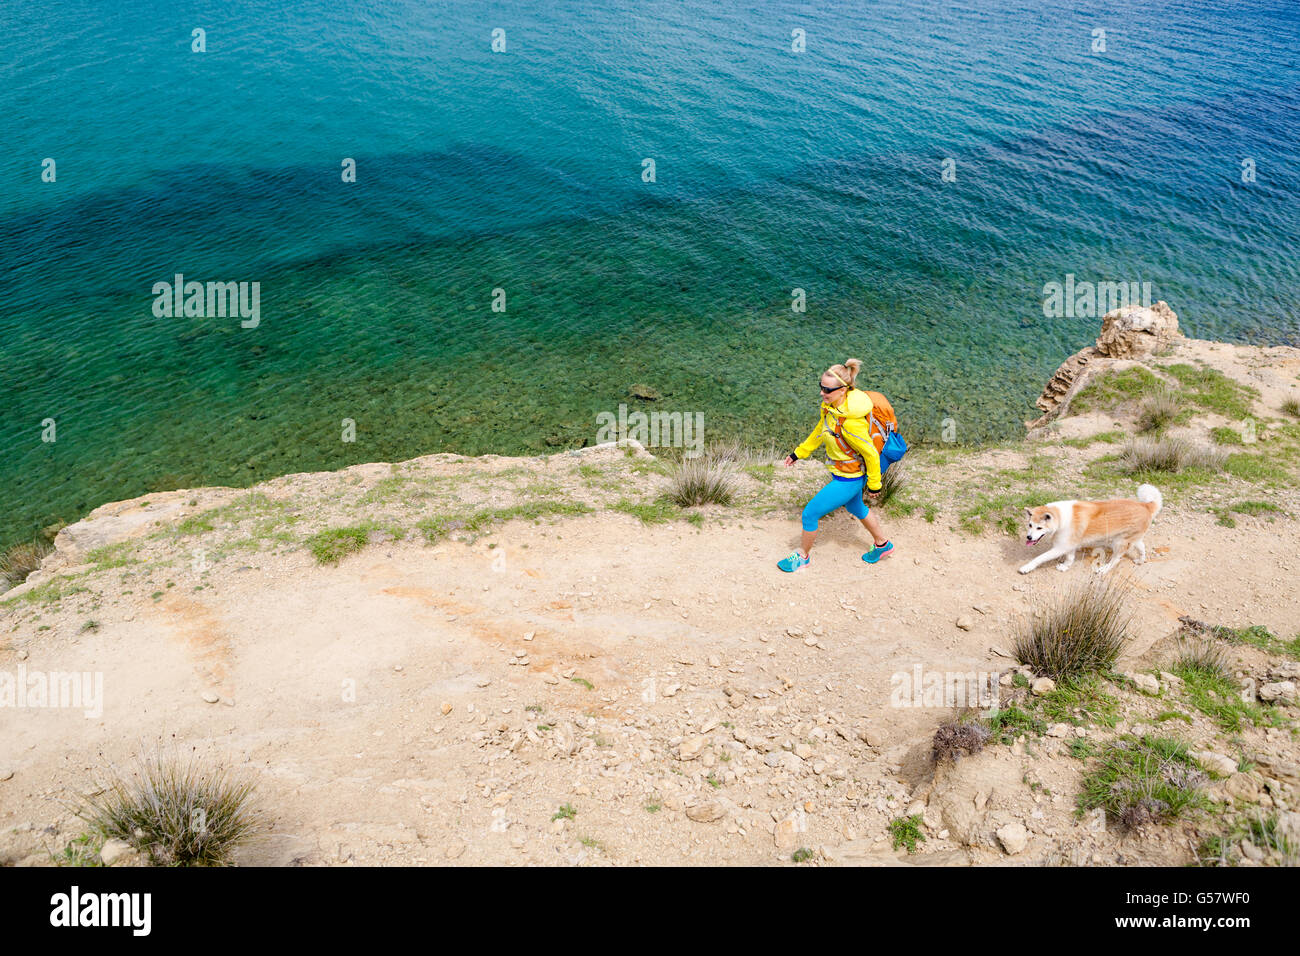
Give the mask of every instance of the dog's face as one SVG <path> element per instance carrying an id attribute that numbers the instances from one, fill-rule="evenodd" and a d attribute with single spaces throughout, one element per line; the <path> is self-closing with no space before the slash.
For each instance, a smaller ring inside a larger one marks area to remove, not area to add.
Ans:
<path id="1" fill-rule="evenodd" d="M 1026 510 L 1027 522 L 1026 545 L 1031 547 L 1035 545 L 1046 536 L 1055 532 L 1059 524 L 1059 517 L 1055 508 L 1048 506 L 1041 506 Z"/>

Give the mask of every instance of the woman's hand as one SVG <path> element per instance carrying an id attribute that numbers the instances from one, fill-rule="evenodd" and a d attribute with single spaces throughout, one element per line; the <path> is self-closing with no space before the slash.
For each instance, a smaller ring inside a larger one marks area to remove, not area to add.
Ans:
<path id="1" fill-rule="evenodd" d="M 794 456 L 792 455 L 787 455 L 783 461 L 784 467 L 789 467 L 793 466 L 796 460 Z"/>

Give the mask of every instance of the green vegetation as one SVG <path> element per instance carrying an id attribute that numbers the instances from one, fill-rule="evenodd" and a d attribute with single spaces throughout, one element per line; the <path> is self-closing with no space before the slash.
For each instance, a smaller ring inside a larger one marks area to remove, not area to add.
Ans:
<path id="1" fill-rule="evenodd" d="M 624 497 L 612 506 L 613 510 L 629 514 L 639 519 L 644 525 L 663 523 L 682 517 L 682 512 L 680 507 L 666 498 L 660 498 L 650 502 L 634 502 Z"/>
<path id="2" fill-rule="evenodd" d="M 134 555 L 134 544 L 128 540 L 93 550 L 87 556 L 87 561 L 93 565 L 93 570 L 97 572 L 126 566 L 139 563 L 139 559 Z"/>
<path id="3" fill-rule="evenodd" d="M 795 863 L 801 863 L 813 858 L 815 854 L 812 850 L 806 847 L 801 847 L 792 853 L 791 860 Z M 897 849 L 897 843 L 894 848 Z"/>
<path id="4" fill-rule="evenodd" d="M 1291 481 L 1291 472 L 1282 462 L 1264 454 L 1243 453 L 1229 454 L 1223 466 L 1227 473 L 1247 481 L 1274 486 L 1288 485 Z"/>
<path id="5" fill-rule="evenodd" d="M 1215 412 L 1229 419 L 1242 420 L 1251 416 L 1253 399 L 1258 397 L 1259 392 L 1235 381 L 1216 369 L 1185 364 L 1176 364 L 1162 367 L 1162 371 L 1166 372 L 1181 382 L 1186 398 L 1194 404 L 1206 410 Z"/>
<path id="6" fill-rule="evenodd" d="M 63 867 L 100 867 L 104 865 L 99 854 L 106 839 L 100 834 L 86 832 L 76 837 L 57 854 L 52 854 L 51 858 L 55 865 Z"/>
<path id="7" fill-rule="evenodd" d="M 1071 402 L 1070 409 L 1072 413 L 1082 413 L 1114 407 L 1122 403 L 1153 395 L 1167 387 L 1162 380 L 1142 366 L 1136 366 L 1122 371 L 1110 371 L 1096 377 L 1077 393 Z"/>
<path id="8" fill-rule="evenodd" d="M 1055 689 L 1036 699 L 1034 706 L 1045 720 L 1055 723 L 1067 723 L 1077 726 L 1093 723 L 1113 728 L 1120 718 L 1117 698 L 1105 692 L 1103 680 L 1095 672 L 1081 676 L 1067 677 L 1059 680 Z"/>
<path id="9" fill-rule="evenodd" d="M 342 528 L 329 529 L 310 536 L 306 541 L 307 546 L 319 564 L 337 565 L 343 557 L 359 552 L 367 545 L 372 528 L 369 524 Z"/>
<path id="10" fill-rule="evenodd" d="M 1108 430 L 1096 434 L 1076 438 L 1062 439 L 1061 444 L 1069 447 L 1081 449 L 1086 448 L 1095 443 L 1115 444 L 1123 441 L 1127 437 L 1124 432 L 1116 430 Z"/>
<path id="11" fill-rule="evenodd" d="M 1069 750 L 1071 757 L 1082 761 L 1086 761 L 1097 753 L 1097 747 L 1095 742 L 1086 738 L 1075 738 L 1070 741 Z"/>
<path id="12" fill-rule="evenodd" d="M 1038 716 L 1021 708 L 1013 702 L 992 712 L 983 722 L 989 729 L 993 738 L 1003 745 L 1010 745 L 1021 735 L 1041 736 L 1047 729 L 1046 723 Z"/>
<path id="13" fill-rule="evenodd" d="M 890 831 L 892 847 L 896 851 L 900 846 L 905 848 L 909 854 L 915 853 L 919 843 L 925 841 L 925 837 L 921 830 L 922 817 L 918 813 L 914 815 L 896 818 L 890 822 Z"/>
<path id="14" fill-rule="evenodd" d="M 594 685 L 589 681 L 584 678 L 574 676 L 570 678 L 571 682 L 579 685 L 590 691 L 590 690 L 594 690 Z"/>
<path id="15" fill-rule="evenodd" d="M 1139 830 L 1149 824 L 1169 822 L 1187 811 L 1204 807 L 1208 804 L 1200 788 L 1206 777 L 1183 743 L 1170 738 L 1124 735 L 1107 744 L 1099 758 L 1099 766 L 1084 775 L 1077 805 L 1079 814 L 1099 807 L 1129 830 Z"/>
<path id="16" fill-rule="evenodd" d="M 42 604 L 54 603 L 73 594 L 87 591 L 87 588 L 72 583 L 72 579 L 63 577 L 52 579 L 34 587 L 18 596 L 0 600 L 0 606 L 12 606 L 19 603 Z"/>
<path id="17" fill-rule="evenodd" d="M 570 803 L 565 803 L 559 807 L 555 814 L 551 818 L 552 822 L 559 819 L 573 820 L 576 816 L 576 810 Z"/>

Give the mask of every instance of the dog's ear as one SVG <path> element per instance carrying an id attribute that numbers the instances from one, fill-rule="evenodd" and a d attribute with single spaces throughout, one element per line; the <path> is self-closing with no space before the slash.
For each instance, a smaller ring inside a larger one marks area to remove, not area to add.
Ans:
<path id="1" fill-rule="evenodd" d="M 1032 517 L 1033 509 L 1026 507 L 1025 512 L 1026 516 Z"/>

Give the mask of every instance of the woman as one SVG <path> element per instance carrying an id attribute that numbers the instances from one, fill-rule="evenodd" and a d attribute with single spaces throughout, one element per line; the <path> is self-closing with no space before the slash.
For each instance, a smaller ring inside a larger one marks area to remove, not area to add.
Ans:
<path id="1" fill-rule="evenodd" d="M 799 549 L 777 563 L 780 570 L 795 572 L 810 563 L 810 550 L 815 539 L 820 518 L 842 506 L 858 519 L 872 536 L 874 547 L 861 557 L 872 565 L 891 553 L 894 545 L 885 537 L 878 517 L 871 515 L 863 500 L 864 478 L 867 494 L 873 502 L 878 498 L 882 483 L 879 455 L 869 433 L 868 416 L 872 409 L 871 398 L 853 387 L 862 362 L 851 358 L 842 365 L 834 365 L 821 376 L 821 418 L 807 439 L 783 460 L 788 468 L 798 460 L 809 457 L 819 444 L 825 446 L 832 478 L 830 482 L 812 498 L 802 512 L 802 535 Z"/>

